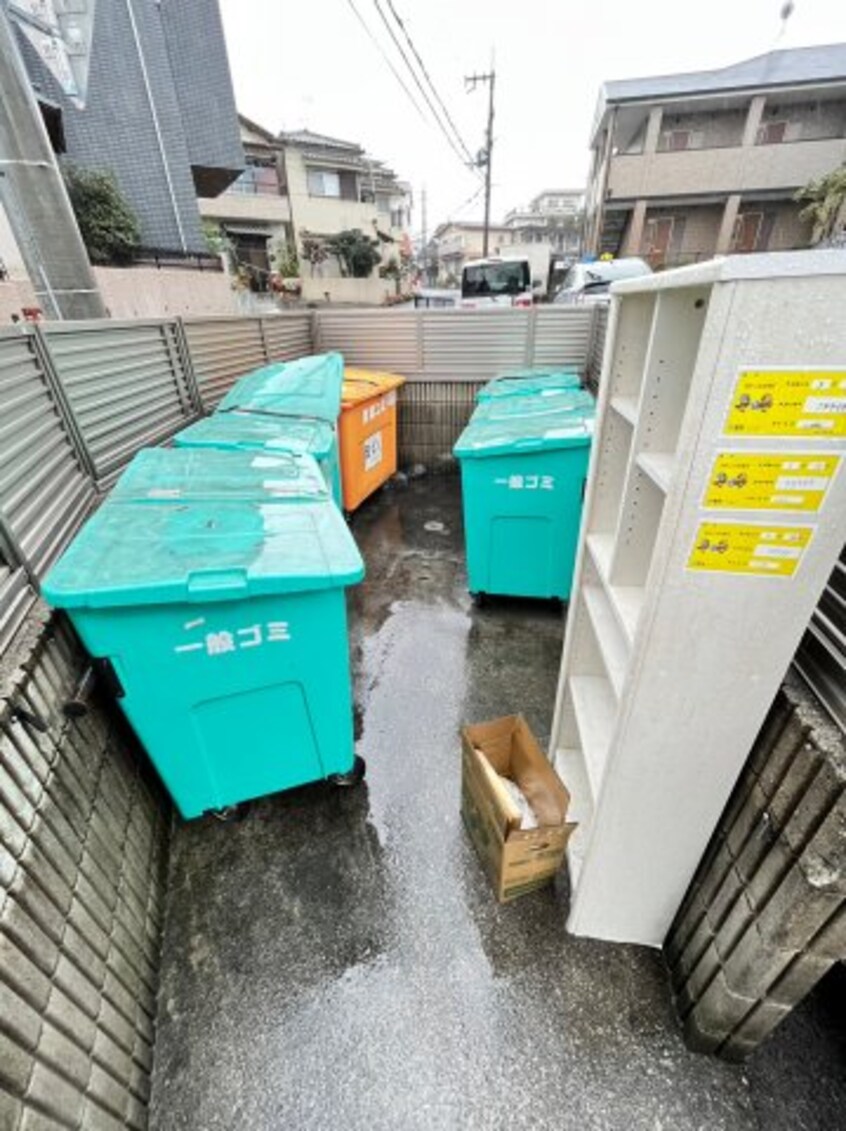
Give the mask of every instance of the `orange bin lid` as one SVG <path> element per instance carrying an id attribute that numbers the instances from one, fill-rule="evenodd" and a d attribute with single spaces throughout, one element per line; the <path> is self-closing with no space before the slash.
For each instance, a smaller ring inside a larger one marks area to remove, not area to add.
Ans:
<path id="1" fill-rule="evenodd" d="M 342 407 L 348 407 L 354 404 L 363 402 L 397 388 L 406 382 L 406 378 L 400 375 L 386 372 L 357 368 L 345 367 L 342 391 Z"/>

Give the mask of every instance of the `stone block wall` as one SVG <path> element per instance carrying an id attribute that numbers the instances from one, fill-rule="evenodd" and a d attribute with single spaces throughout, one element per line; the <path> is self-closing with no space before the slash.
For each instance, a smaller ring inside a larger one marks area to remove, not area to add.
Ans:
<path id="1" fill-rule="evenodd" d="M 170 809 L 136 757 L 134 742 L 114 709 L 92 699 L 86 716 L 68 719 L 62 706 L 75 695 L 86 660 L 71 633 L 42 609 L 0 659 L 0 1128 L 144 1129 L 153 1049 L 159 950 L 163 920 Z"/>
<path id="2" fill-rule="evenodd" d="M 846 958 L 846 750 L 841 732 L 825 715 L 799 677 L 790 676 L 779 693 L 664 945 L 677 1006 L 690 1046 L 736 1059 L 746 1058 L 837 961 Z"/>

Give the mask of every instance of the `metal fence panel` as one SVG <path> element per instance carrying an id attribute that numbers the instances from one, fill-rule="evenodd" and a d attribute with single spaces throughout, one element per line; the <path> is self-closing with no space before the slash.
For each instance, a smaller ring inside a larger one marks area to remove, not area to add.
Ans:
<path id="1" fill-rule="evenodd" d="M 290 360 L 309 355 L 312 351 L 312 316 L 310 311 L 302 311 L 262 317 L 261 324 L 265 347 L 268 362 Z"/>
<path id="2" fill-rule="evenodd" d="M 420 312 L 387 308 L 383 310 L 322 310 L 315 313 L 315 350 L 319 352 L 340 351 L 348 365 L 392 371 L 413 379 L 421 371 L 421 360 L 418 339 Z"/>
<path id="3" fill-rule="evenodd" d="M 184 329 L 203 406 L 208 412 L 215 407 L 238 378 L 267 363 L 261 317 L 232 317 L 183 320 Z"/>
<path id="4" fill-rule="evenodd" d="M 26 573 L 22 568 L 14 569 L 0 559 L 0 656 L 23 623 L 37 596 L 28 581 Z"/>
<path id="5" fill-rule="evenodd" d="M 35 350 L 32 334 L 0 334 L 0 513 L 22 554 L 37 574 L 41 575 L 55 558 L 78 525 L 93 500 L 93 486 L 84 473 Z"/>
<path id="6" fill-rule="evenodd" d="M 604 303 L 594 305 L 593 312 L 593 320 L 590 336 L 590 341 L 587 352 L 586 379 L 586 384 L 594 393 L 598 393 L 598 388 L 602 367 L 609 315 L 609 305 Z"/>
<path id="7" fill-rule="evenodd" d="M 48 325 L 45 335 L 52 361 L 92 461 L 98 483 L 111 479 L 140 448 L 161 443 L 194 415 L 174 321 L 135 321 Z"/>
<path id="8" fill-rule="evenodd" d="M 527 361 L 527 342 L 533 311 L 516 309 L 492 311 L 432 310 L 419 312 L 423 322 L 423 367 L 426 380 L 441 378 L 445 380 L 482 381 L 489 379 L 504 369 L 525 365 Z"/>
<path id="9" fill-rule="evenodd" d="M 594 312 L 588 307 L 572 307 L 539 306 L 534 310 L 535 320 L 532 365 L 545 366 L 561 364 L 571 364 L 585 367 L 589 362 L 589 349 Z"/>

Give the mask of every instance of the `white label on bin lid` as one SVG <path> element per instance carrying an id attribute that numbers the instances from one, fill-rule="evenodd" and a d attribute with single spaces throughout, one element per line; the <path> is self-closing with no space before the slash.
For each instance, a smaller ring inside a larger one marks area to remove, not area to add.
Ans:
<path id="1" fill-rule="evenodd" d="M 182 497 L 181 489 L 177 488 L 150 488 L 147 493 L 147 497 L 151 499 L 178 499 Z"/>

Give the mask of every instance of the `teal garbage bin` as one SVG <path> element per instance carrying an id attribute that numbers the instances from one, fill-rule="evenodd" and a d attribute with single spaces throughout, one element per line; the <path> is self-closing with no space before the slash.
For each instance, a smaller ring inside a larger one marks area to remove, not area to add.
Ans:
<path id="1" fill-rule="evenodd" d="M 534 422 L 525 426 L 535 431 L 543 426 L 543 421 L 557 419 L 563 412 L 582 416 L 586 414 L 591 420 L 595 413 L 595 400 L 591 393 L 579 388 L 573 388 L 511 396 L 499 396 L 479 401 L 474 410 L 471 420 L 512 421 L 517 419 Z"/>
<path id="2" fill-rule="evenodd" d="M 312 417 L 292 418 L 237 411 L 215 413 L 198 421 L 175 435 L 172 442 L 177 448 L 214 449 L 263 452 L 270 455 L 285 451 L 310 454 L 316 459 L 338 505 L 342 507 L 342 493 L 337 435 L 335 427 L 327 421 Z"/>
<path id="3" fill-rule="evenodd" d="M 555 368 L 533 368 L 509 370 L 499 375 L 482 388 L 477 395 L 478 402 L 504 397 L 532 395 L 555 395 L 564 390 L 577 389 L 581 387 L 581 377 L 578 368 L 563 366 Z"/>
<path id="4" fill-rule="evenodd" d="M 190 818 L 272 792 L 337 775 L 355 781 L 362 764 L 354 755 L 352 704 L 344 589 L 363 578 L 363 562 L 311 456 L 268 456 L 267 479 L 287 480 L 284 495 L 256 483 L 256 458 L 252 453 L 216 452 L 214 475 L 200 470 L 201 461 L 172 450 L 145 457 L 139 470 L 124 477 L 120 491 L 93 515 L 43 582 L 44 596 L 56 607 L 66 609 L 84 644 L 106 674 L 122 706 L 183 816 Z M 216 497 L 217 475 L 226 472 L 238 487 Z"/>
<path id="5" fill-rule="evenodd" d="M 546 413 L 472 419 L 455 445 L 454 452 L 460 463 L 469 590 L 476 596 L 498 595 L 566 600 L 570 596 L 593 425 L 593 404 L 572 408 L 549 409 Z"/>
<path id="6" fill-rule="evenodd" d="M 218 405 L 217 413 L 235 410 L 270 414 L 287 417 L 311 417 L 326 421 L 335 426 L 340 412 L 344 365 L 341 354 L 334 352 L 269 365 L 256 370 L 241 378 Z"/>
<path id="7" fill-rule="evenodd" d="M 327 495 L 325 477 L 314 459 L 305 453 L 244 451 L 232 458 L 232 452 L 221 449 L 179 448 L 152 448 L 140 450 L 112 488 L 108 501 L 172 501 L 205 498 L 222 500 L 259 499 L 314 502 Z"/>

